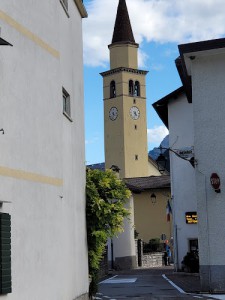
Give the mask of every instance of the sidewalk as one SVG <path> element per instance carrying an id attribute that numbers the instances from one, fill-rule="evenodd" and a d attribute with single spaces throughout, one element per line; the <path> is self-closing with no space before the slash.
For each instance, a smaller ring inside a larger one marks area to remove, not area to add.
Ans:
<path id="1" fill-rule="evenodd" d="M 200 293 L 201 289 L 200 283 L 200 279 L 199 274 L 193 273 L 174 272 L 172 269 L 171 273 L 165 275 L 170 280 L 177 286 L 187 293 Z"/>
<path id="2" fill-rule="evenodd" d="M 171 281 L 179 288 L 183 290 L 184 292 L 189 293 L 201 293 L 201 289 L 200 280 L 199 274 L 193 273 L 172 272 L 171 272 L 171 274 L 166 274 L 166 277 Z M 225 295 L 223 294 L 201 294 L 215 299 L 225 300 Z"/>

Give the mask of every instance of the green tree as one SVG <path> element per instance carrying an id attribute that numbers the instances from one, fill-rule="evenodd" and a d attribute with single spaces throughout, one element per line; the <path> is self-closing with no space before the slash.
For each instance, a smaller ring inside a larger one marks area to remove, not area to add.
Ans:
<path id="1" fill-rule="evenodd" d="M 124 205 L 131 195 L 131 193 L 122 180 L 121 180 L 115 175 L 113 171 L 109 170 L 104 171 L 87 169 L 86 180 L 86 206 L 87 228 L 88 253 L 89 263 L 89 272 L 92 280 L 89 291 L 90 295 L 96 294 L 97 290 L 98 273 L 99 267 L 105 248 L 108 238 L 112 237 L 123 231 L 123 221 L 125 217 L 129 217 L 130 213 L 129 210 L 124 207 Z"/>

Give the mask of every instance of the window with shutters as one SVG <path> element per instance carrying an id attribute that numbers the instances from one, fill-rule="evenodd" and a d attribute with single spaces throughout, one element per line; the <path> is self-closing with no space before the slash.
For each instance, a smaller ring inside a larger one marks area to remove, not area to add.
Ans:
<path id="1" fill-rule="evenodd" d="M 12 287 L 11 270 L 11 217 L 9 214 L 5 213 L 0 213 L 0 294 L 2 295 L 13 292 L 12 291 Z"/>

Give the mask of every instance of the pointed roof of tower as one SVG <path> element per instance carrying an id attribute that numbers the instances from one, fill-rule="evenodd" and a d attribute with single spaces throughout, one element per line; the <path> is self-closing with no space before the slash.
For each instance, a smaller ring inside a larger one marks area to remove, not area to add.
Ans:
<path id="1" fill-rule="evenodd" d="M 115 23 L 113 36 L 112 40 L 112 44 L 117 43 L 124 43 L 122 42 L 129 43 L 135 43 L 135 42 L 131 25 L 127 8 L 126 1 L 124 0 L 119 0 L 119 2 L 117 10 L 117 14 Z"/>

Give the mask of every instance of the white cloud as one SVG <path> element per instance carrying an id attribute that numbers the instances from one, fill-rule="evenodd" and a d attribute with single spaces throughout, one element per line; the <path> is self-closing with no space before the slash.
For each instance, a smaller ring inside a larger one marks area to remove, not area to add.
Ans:
<path id="1" fill-rule="evenodd" d="M 152 146 L 150 147 L 159 146 L 162 141 L 165 137 L 165 136 L 169 134 L 169 132 L 167 128 L 163 125 L 159 125 L 161 126 L 154 126 L 154 128 L 148 129 L 147 128 L 148 144 Z"/>
<path id="2" fill-rule="evenodd" d="M 225 24 L 224 20 L 225 0 L 126 0 L 136 42 L 141 44 L 144 40 L 148 42 L 154 41 L 160 43 L 174 42 L 178 44 L 187 42 L 217 38 L 223 36 L 225 32 Z M 111 43 L 115 19 L 118 0 L 91 0 L 87 6 L 89 17 L 84 20 L 84 56 L 85 64 L 92 66 L 105 66 L 109 59 L 109 53 L 107 45 Z M 140 55 L 140 66 L 144 66 L 147 58 L 146 53 L 142 52 Z"/>
<path id="3" fill-rule="evenodd" d="M 99 137 L 95 136 L 90 139 L 86 140 L 85 139 L 85 143 L 86 145 L 95 144 L 99 141 Z"/>

